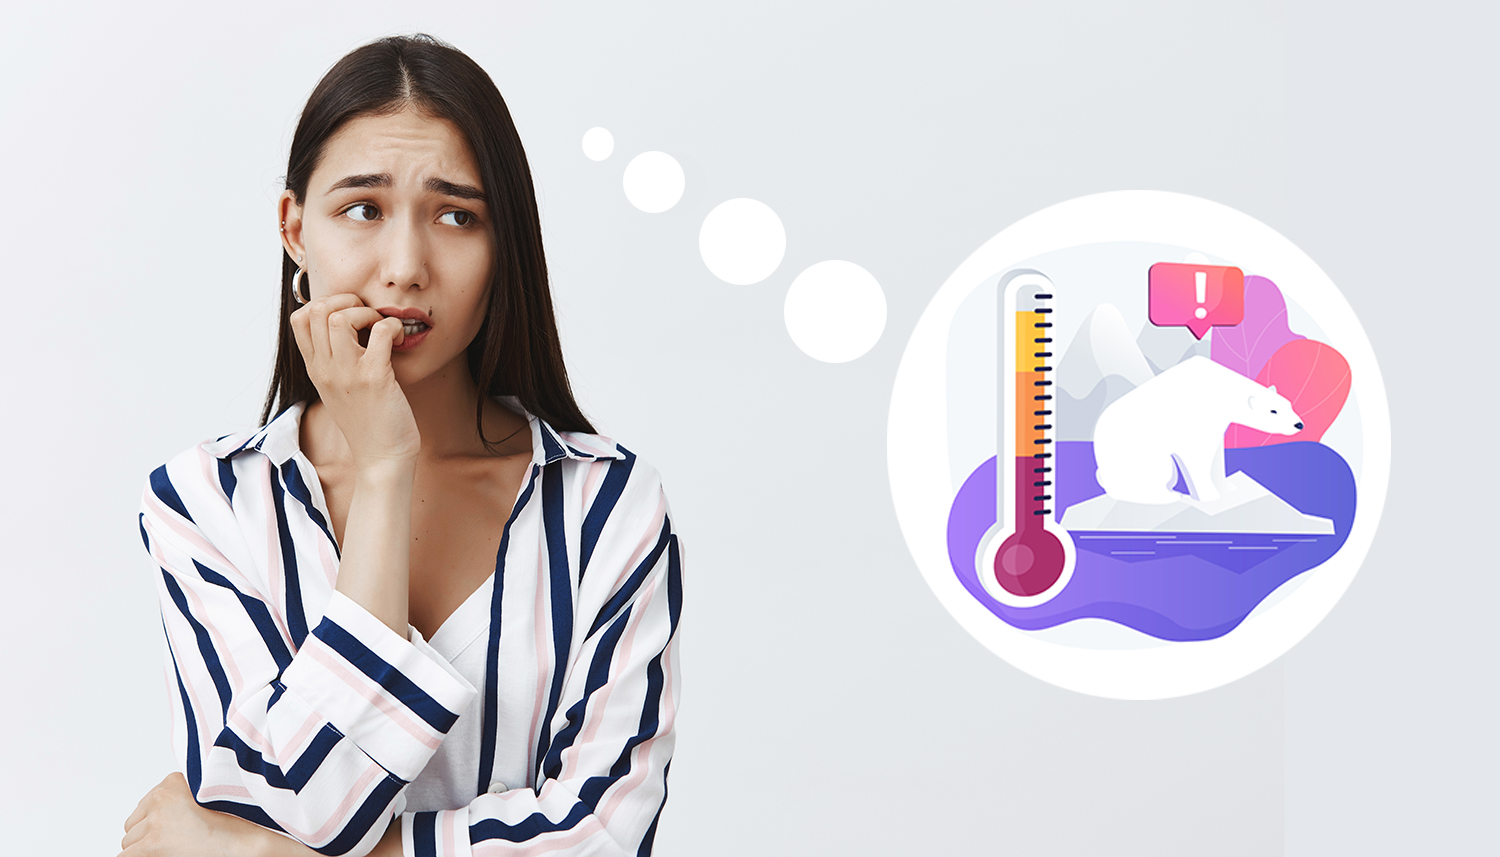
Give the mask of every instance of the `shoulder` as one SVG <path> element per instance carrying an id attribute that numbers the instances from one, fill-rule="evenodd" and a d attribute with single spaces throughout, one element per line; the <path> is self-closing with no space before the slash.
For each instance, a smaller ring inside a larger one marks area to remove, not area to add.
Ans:
<path id="1" fill-rule="evenodd" d="M 230 512 L 237 481 L 232 459 L 233 453 L 244 448 L 258 432 L 242 431 L 204 440 L 181 451 L 151 471 L 147 478 L 142 497 L 142 514 L 158 520 L 172 519 L 204 529 L 219 516 Z"/>

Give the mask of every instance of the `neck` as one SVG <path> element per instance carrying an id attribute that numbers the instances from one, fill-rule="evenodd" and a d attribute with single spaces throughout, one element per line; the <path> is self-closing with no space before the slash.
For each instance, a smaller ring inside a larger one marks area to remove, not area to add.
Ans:
<path id="1" fill-rule="evenodd" d="M 529 454 L 532 447 L 526 419 L 489 399 L 484 400 L 484 434 L 493 443 L 503 441 L 495 454 L 486 449 L 476 426 L 476 409 L 479 405 L 478 388 L 468 369 L 464 355 L 460 354 L 456 360 L 419 382 L 401 386 L 412 411 L 421 437 L 421 450 L 418 457 L 419 466 L 457 458 L 488 457 L 499 455 Z M 303 424 L 303 446 L 316 466 L 324 461 L 335 462 L 348 457 L 349 449 L 343 434 L 332 420 L 327 418 L 321 402 L 315 402 L 310 410 L 324 411 Z"/>

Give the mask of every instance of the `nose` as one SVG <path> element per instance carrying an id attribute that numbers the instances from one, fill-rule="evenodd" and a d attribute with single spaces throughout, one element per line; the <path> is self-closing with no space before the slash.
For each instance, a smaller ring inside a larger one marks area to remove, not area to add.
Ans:
<path id="1" fill-rule="evenodd" d="M 427 263 L 427 237 L 424 230 L 409 217 L 392 218 L 391 226 L 385 231 L 381 275 L 381 286 L 403 289 L 410 287 L 423 288 L 428 284 Z"/>
<path id="2" fill-rule="evenodd" d="M 1299 421 L 1295 425 L 1296 430 L 1302 430 L 1304 427 L 1304 423 Z"/>

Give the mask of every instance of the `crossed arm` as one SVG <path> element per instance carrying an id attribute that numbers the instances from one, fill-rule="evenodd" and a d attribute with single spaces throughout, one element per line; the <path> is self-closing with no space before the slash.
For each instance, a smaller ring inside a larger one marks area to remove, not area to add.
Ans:
<path id="1" fill-rule="evenodd" d="M 580 646 L 565 676 L 532 787 L 480 795 L 468 805 L 437 812 L 405 812 L 404 786 L 419 773 L 476 690 L 418 638 L 408 640 L 340 592 L 333 593 L 323 620 L 297 642 L 264 593 L 268 582 L 248 577 L 207 539 L 196 523 L 215 511 L 166 501 L 155 478 L 143 498 L 142 536 L 158 567 L 176 729 L 174 742 L 186 776 L 174 774 L 150 792 L 126 822 L 125 854 L 150 854 L 345 854 L 424 853 L 450 855 L 556 852 L 568 854 L 634 854 L 649 844 L 665 791 L 665 770 L 672 751 L 676 677 L 675 645 L 681 583 L 680 553 L 660 494 L 629 487 L 620 504 L 630 510 L 605 524 L 588 574 L 613 580 L 610 590 L 576 605 Z M 199 461 L 169 463 L 166 477 L 202 470 Z M 608 569 L 597 557 L 629 558 L 622 568 Z"/>

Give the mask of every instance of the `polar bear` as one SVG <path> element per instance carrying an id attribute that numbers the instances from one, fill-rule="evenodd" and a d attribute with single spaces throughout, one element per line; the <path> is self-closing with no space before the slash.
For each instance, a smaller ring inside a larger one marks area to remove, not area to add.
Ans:
<path id="1" fill-rule="evenodd" d="M 1286 397 L 1206 357 L 1196 356 L 1163 371 L 1110 404 L 1099 417 L 1093 437 L 1097 481 L 1110 497 L 1120 501 L 1148 504 L 1169 504 L 1184 498 L 1175 490 L 1178 465 L 1193 498 L 1203 503 L 1217 500 L 1227 488 L 1224 461 L 1224 436 L 1229 423 L 1237 423 L 1268 433 L 1291 435 L 1304 427 Z"/>

